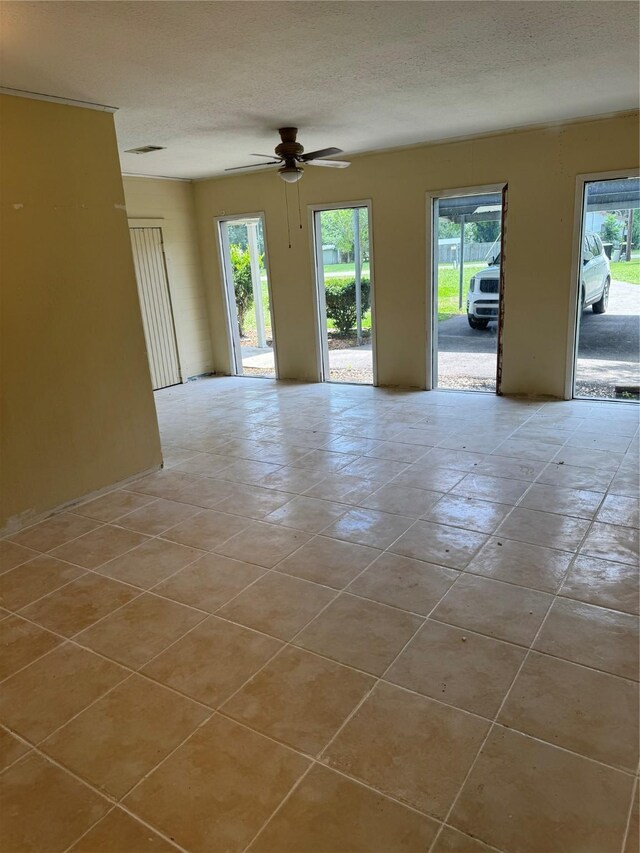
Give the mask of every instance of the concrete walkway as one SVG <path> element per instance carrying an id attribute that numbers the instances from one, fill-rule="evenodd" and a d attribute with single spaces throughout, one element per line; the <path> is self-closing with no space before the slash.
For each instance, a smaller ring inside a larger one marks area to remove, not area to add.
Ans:
<path id="1" fill-rule="evenodd" d="M 593 385 L 640 384 L 640 286 L 614 280 L 611 287 L 608 312 L 597 316 L 590 308 L 584 311 L 581 318 L 577 370 L 579 380 Z M 474 330 L 469 327 L 465 314 L 440 322 L 438 329 L 439 355 L 438 353 L 439 376 L 474 378 L 485 381 L 495 378 L 497 359 L 497 323 L 490 323 L 487 330 Z M 372 346 L 370 342 L 362 346 L 329 350 L 330 369 L 350 369 L 360 371 L 372 371 Z M 248 368 L 274 370 L 273 348 L 242 347 L 243 365 Z"/>

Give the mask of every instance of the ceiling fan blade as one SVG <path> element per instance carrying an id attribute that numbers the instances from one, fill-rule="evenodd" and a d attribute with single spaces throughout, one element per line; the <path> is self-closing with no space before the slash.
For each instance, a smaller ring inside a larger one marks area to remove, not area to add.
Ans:
<path id="1" fill-rule="evenodd" d="M 314 166 L 318 166 L 334 168 L 345 168 L 351 165 L 351 163 L 347 161 L 329 160 L 317 159 L 305 163 L 305 165 Z"/>
<path id="2" fill-rule="evenodd" d="M 307 153 L 302 154 L 299 159 L 306 162 L 320 158 L 332 156 L 338 154 L 343 153 L 342 149 L 331 147 Z"/>
<path id="3" fill-rule="evenodd" d="M 254 164 L 250 164 L 238 167 L 234 167 L 228 168 L 223 171 L 227 172 L 229 171 L 244 170 L 255 169 L 267 166 L 277 165 L 281 165 L 281 160 L 271 161 L 266 163 Z"/>
<path id="4" fill-rule="evenodd" d="M 265 154 L 259 154 L 253 153 L 248 156 L 260 157 L 273 159 L 274 155 L 272 154 L 267 155 Z"/>

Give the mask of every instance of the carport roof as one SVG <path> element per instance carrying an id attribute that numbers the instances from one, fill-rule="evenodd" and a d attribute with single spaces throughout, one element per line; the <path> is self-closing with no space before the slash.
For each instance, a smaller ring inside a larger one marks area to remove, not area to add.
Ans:
<path id="1" fill-rule="evenodd" d="M 636 209 L 640 207 L 640 178 L 624 178 L 617 180 L 594 181 L 588 183 L 587 204 L 587 211 L 618 210 Z"/>
<path id="2" fill-rule="evenodd" d="M 438 214 L 455 222 L 459 221 L 460 217 L 464 215 L 466 222 L 499 220 L 501 216 L 501 209 L 502 203 L 501 192 L 438 199 Z"/>
<path id="3" fill-rule="evenodd" d="M 640 177 L 588 182 L 587 211 L 614 210 L 624 210 L 640 208 Z M 438 199 L 438 214 L 457 223 L 464 214 L 466 222 L 499 220 L 501 215 L 501 193 L 488 193 Z"/>

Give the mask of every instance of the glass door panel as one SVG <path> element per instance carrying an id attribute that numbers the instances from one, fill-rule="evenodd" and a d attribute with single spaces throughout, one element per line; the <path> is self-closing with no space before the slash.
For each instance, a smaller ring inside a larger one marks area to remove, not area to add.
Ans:
<path id="1" fill-rule="evenodd" d="M 498 334 L 500 315 L 502 226 L 503 222 L 503 191 L 439 197 L 433 201 L 433 386 L 439 388 L 493 392 L 497 391 Z"/>
<path id="2" fill-rule="evenodd" d="M 367 205 L 335 209 L 317 210 L 314 215 L 316 270 L 323 381 L 369 384 L 375 384 L 373 342 L 373 285 L 371 271 L 371 251 L 369 233 L 369 210 Z"/>

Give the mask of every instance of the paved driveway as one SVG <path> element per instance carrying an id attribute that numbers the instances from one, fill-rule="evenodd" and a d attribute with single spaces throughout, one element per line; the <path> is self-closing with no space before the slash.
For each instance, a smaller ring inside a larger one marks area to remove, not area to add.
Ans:
<path id="1" fill-rule="evenodd" d="M 639 372 L 640 332 L 640 286 L 614 280 L 611 286 L 609 306 L 606 315 L 596 315 L 589 307 L 581 316 L 577 375 L 581 381 L 597 384 L 638 384 L 640 380 Z M 474 330 L 469 327 L 466 316 L 462 315 L 441 322 L 438 327 L 440 376 L 465 376 L 483 379 L 496 376 L 497 324 L 492 322 L 485 331 Z"/>
<path id="2" fill-rule="evenodd" d="M 587 357 L 616 360 L 637 359 L 640 345 L 640 287 L 623 282 L 612 281 L 609 305 L 606 315 L 595 315 L 590 307 L 583 312 L 580 327 L 580 356 Z M 441 322 L 438 328 L 439 346 L 440 352 L 479 353 L 495 353 L 497 345 L 497 323 L 491 322 L 486 330 L 474 330 L 469 327 L 466 315 L 460 315 Z"/>

